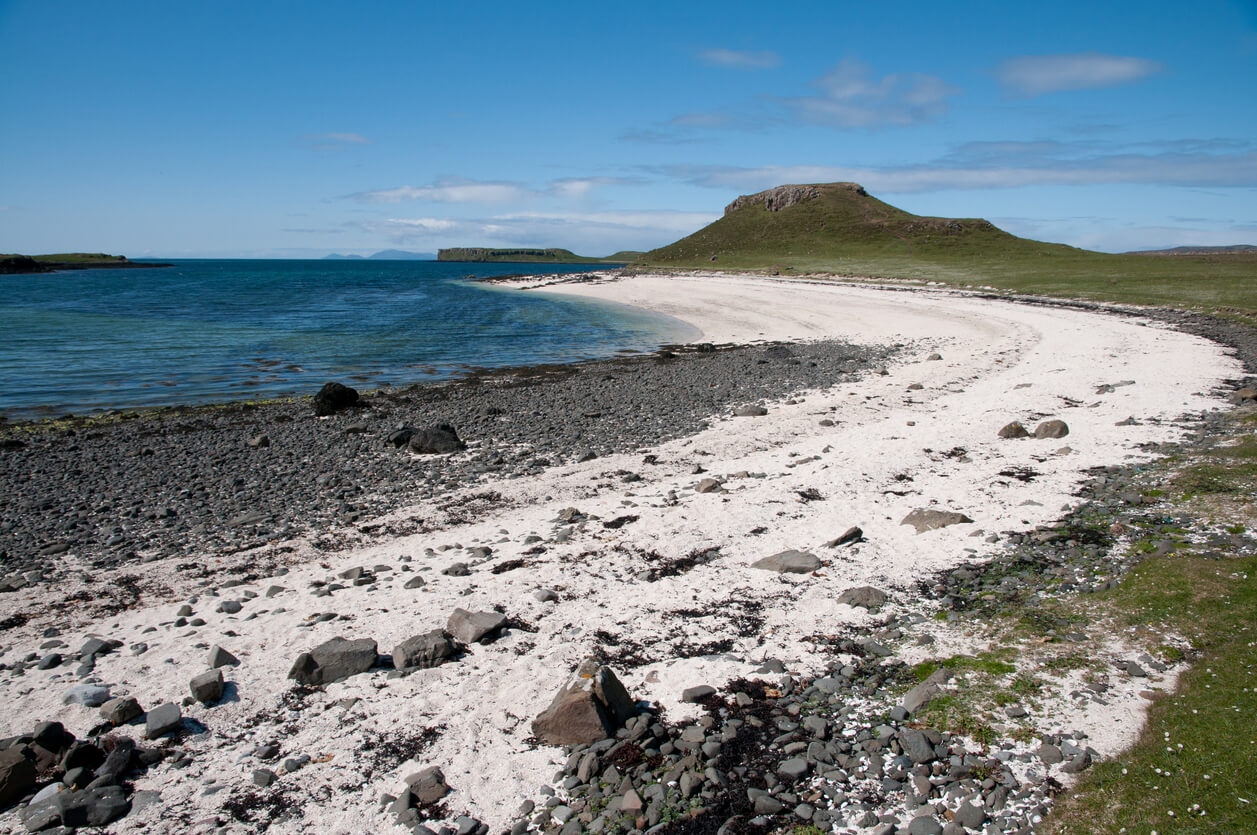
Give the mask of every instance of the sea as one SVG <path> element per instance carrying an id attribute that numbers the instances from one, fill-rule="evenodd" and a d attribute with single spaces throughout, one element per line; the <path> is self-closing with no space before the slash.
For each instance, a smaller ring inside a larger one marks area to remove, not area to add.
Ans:
<path id="1" fill-rule="evenodd" d="M 583 265 L 363 260 L 176 260 L 169 267 L 82 270 L 35 275 L 0 276 L 0 415 L 12 419 L 94 414 L 106 411 L 310 395 L 332 379 L 362 390 L 454 379 L 476 370 L 600 359 L 652 350 L 661 345 L 691 341 L 698 332 L 679 320 L 621 305 L 505 288 L 474 279 L 512 274 L 549 275 L 598 269 Z"/>

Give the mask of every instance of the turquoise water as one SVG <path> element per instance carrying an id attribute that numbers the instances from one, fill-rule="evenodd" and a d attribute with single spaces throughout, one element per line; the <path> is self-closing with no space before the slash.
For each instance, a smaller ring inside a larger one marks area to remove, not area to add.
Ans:
<path id="1" fill-rule="evenodd" d="M 476 367 L 501 367 L 600 358 L 693 338 L 694 332 L 678 321 L 626 307 L 506 289 L 467 280 L 467 276 L 568 273 L 587 269 L 574 265 L 478 264 L 425 261 L 298 261 L 186 260 L 162 269 L 83 270 L 43 275 L 0 277 L 0 414 L 19 417 L 308 394 L 333 378 L 359 389 L 449 379 Z"/>

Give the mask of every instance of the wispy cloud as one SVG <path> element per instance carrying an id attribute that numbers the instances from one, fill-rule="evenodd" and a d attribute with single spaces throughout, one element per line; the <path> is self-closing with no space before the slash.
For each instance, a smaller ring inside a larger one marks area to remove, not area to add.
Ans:
<path id="1" fill-rule="evenodd" d="M 396 244 L 421 244 L 435 247 L 458 246 L 563 246 L 582 254 L 608 254 L 617 250 L 651 248 L 668 243 L 716 219 L 717 214 L 668 211 L 605 211 L 601 212 L 515 212 L 476 218 L 396 218 L 362 221 L 354 224 L 359 228 L 384 237 Z"/>
<path id="2" fill-rule="evenodd" d="M 331 133 L 310 134 L 302 137 L 303 141 L 312 147 L 319 150 L 342 150 L 350 147 L 370 144 L 371 140 L 366 137 L 356 133 L 335 132 Z"/>
<path id="3" fill-rule="evenodd" d="M 1055 92 L 1106 87 L 1132 83 L 1148 77 L 1164 69 L 1160 63 L 1146 59 L 1088 52 L 1084 53 L 1017 57 L 1004 62 L 996 69 L 996 75 L 1008 94 L 1016 97 L 1029 98 Z"/>
<path id="4" fill-rule="evenodd" d="M 447 178 L 428 185 L 416 187 L 407 185 L 392 188 L 359 192 L 347 196 L 353 199 L 370 203 L 397 203 L 405 201 L 423 201 L 443 203 L 507 203 L 525 199 L 537 194 L 518 183 L 503 181 L 477 181 L 460 178 Z"/>
<path id="5" fill-rule="evenodd" d="M 1225 140 L 1202 140 L 1119 148 L 1100 147 L 1091 143 L 1035 142 L 990 142 L 966 144 L 929 163 L 899 166 L 869 167 L 810 165 L 747 168 L 712 166 L 672 166 L 652 170 L 699 186 L 754 191 L 785 183 L 798 182 L 856 181 L 877 193 L 906 193 L 953 189 L 1007 188 L 1036 185 L 1145 184 L 1193 187 L 1257 187 L 1257 151 L 1250 142 L 1238 149 Z M 1229 149 L 1221 151 L 1202 150 L 1221 145 Z"/>
<path id="6" fill-rule="evenodd" d="M 775 68 L 781 64 L 781 59 L 777 53 L 770 51 L 741 51 L 717 48 L 700 51 L 697 56 L 699 61 L 709 66 L 724 68 L 746 70 L 758 70 Z"/>
<path id="7" fill-rule="evenodd" d="M 424 186 L 405 186 L 354 193 L 346 197 L 369 203 L 398 203 L 408 201 L 420 201 L 442 203 L 511 204 L 542 197 L 587 199 L 597 187 L 640 185 L 644 182 L 641 178 L 593 176 L 554 179 L 539 189 L 518 182 L 504 181 L 479 181 L 462 178 L 446 178 Z"/>
<path id="8" fill-rule="evenodd" d="M 947 112 L 947 99 L 962 92 L 936 76 L 920 73 L 893 73 L 879 78 L 871 76 L 869 66 L 853 59 L 845 59 L 811 84 L 820 91 L 820 95 L 780 99 L 799 118 L 808 123 L 846 128 L 874 128 L 890 126 L 907 126 L 935 119 Z"/>

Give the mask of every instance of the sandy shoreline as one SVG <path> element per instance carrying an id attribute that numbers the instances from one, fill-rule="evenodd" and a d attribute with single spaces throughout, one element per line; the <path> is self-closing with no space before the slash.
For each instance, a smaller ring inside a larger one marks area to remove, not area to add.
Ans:
<path id="1" fill-rule="evenodd" d="M 183 710 L 210 730 L 178 743 L 195 756 L 184 770 L 160 765 L 135 781 L 136 789 L 161 791 L 162 800 L 115 823 L 115 831 L 180 831 L 221 814 L 224 799 L 248 791 L 255 746 L 272 741 L 316 761 L 283 781 L 323 832 L 389 831 L 395 825 L 376 800 L 419 765 L 440 764 L 454 792 L 445 802 L 452 814 L 468 812 L 499 832 L 564 760 L 561 749 L 528 745 L 529 724 L 580 660 L 600 647 L 635 697 L 660 704 L 672 721 L 695 715 L 698 707 L 679 702 L 683 688 L 748 677 L 771 658 L 800 675 L 822 668 L 834 652 L 814 637 L 861 630 L 876 620 L 867 612 L 834 602 L 845 589 L 870 584 L 890 592 L 889 612 L 918 607 L 913 586 L 937 571 L 995 554 L 1003 534 L 1058 519 L 1090 468 L 1147 459 L 1143 446 L 1181 436 L 1180 416 L 1219 408 L 1218 385 L 1240 373 L 1236 362 L 1214 343 L 1141 320 L 932 292 L 892 293 L 868 288 L 745 276 L 646 276 L 555 284 L 540 289 L 635 305 L 687 321 L 713 343 L 795 342 L 791 360 L 807 363 L 809 339 L 904 346 L 887 371 L 767 404 L 763 417 L 713 416 L 710 428 L 686 437 L 498 483 L 491 478 L 376 521 L 423 518 L 425 529 L 337 553 L 319 553 L 306 540 L 287 544 L 288 574 L 206 589 L 189 603 L 205 626 L 175 625 L 176 602 L 136 607 L 94 624 L 63 610 L 55 620 L 72 652 L 90 633 L 148 647 L 141 655 L 126 649 L 100 658 L 94 673 L 115 695 L 134 694 L 145 707 L 183 698 L 211 643 L 225 646 L 243 661 L 228 673 L 237 699 Z M 378 669 L 293 700 L 286 674 L 296 655 L 333 636 L 374 638 L 383 654 L 404 638 L 441 626 L 454 608 L 499 609 L 522 625 L 491 645 L 476 645 L 458 662 L 396 678 Z M 15 707 L 0 725 L 0 735 L 20 734 L 37 720 L 55 719 L 80 736 L 99 721 L 95 711 L 60 701 L 78 677 L 67 667 L 0 675 L 0 696 Z M 1112 754 L 1137 731 L 1138 710 L 1072 719 L 1102 754 Z M 816 575 L 779 575 L 751 568 L 753 561 L 789 548 L 811 551 L 828 562 Z M 40 647 L 45 618 L 3 632 L 4 661 L 10 665 Z M 415 763 L 373 761 L 361 752 L 387 739 L 415 739 L 432 730 Z M 899 521 L 922 507 L 964 512 L 974 522 L 919 534 Z M 1010 420 L 1033 425 L 1050 417 L 1068 422 L 1067 438 L 1002 440 L 995 433 Z M 673 575 L 659 566 L 715 548 L 719 557 Z M 854 524 L 868 541 L 840 551 L 823 546 Z M 3 606 L 28 605 L 48 591 L 31 587 L 5 596 Z M 336 578 L 360 565 L 378 580 L 359 587 Z M 155 562 L 144 580 L 159 585 L 174 566 Z M 441 574 L 455 561 L 469 564 L 465 577 Z M 718 491 L 695 492 L 704 477 L 721 482 Z M 311 824 L 289 821 L 271 831 L 301 831 Z M 240 600 L 239 613 L 218 612 L 223 600 Z M 221 558 L 248 567 L 257 554 Z M 536 599 L 541 588 L 558 592 L 554 602 Z M 422 588 L 403 588 L 414 575 L 428 580 Z M 329 580 L 345 586 L 323 597 Z M 0 823 L 18 826 L 12 811 Z"/>

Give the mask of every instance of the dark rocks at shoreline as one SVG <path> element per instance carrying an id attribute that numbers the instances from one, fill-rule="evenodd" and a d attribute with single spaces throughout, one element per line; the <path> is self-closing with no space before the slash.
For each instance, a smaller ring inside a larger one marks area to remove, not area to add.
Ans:
<path id="1" fill-rule="evenodd" d="M 359 394 L 357 390 L 337 382 L 327 382 L 312 399 L 312 406 L 316 416 L 325 417 L 357 405 L 359 401 Z"/>
<path id="2" fill-rule="evenodd" d="M 90 567 L 108 569 L 152 559 L 232 552 L 290 537 L 319 534 L 337 525 L 354 524 L 488 477 L 514 477 L 542 472 L 542 461 L 560 463 L 624 452 L 691 434 L 740 404 L 786 397 L 798 391 L 850 381 L 886 360 L 889 351 L 830 342 L 791 346 L 792 358 L 764 362 L 764 346 L 704 350 L 675 348 L 671 360 L 649 356 L 474 375 L 463 381 L 379 392 L 363 396 L 352 410 L 317 419 L 308 400 L 257 406 L 241 404 L 174 410 L 156 415 L 13 425 L 0 428 L 1 441 L 16 440 L 0 457 L 0 592 L 51 578 L 62 554 L 83 557 Z M 420 457 L 399 455 L 387 441 L 398 426 L 453 426 L 466 451 Z M 276 568 L 278 556 L 270 554 L 252 569 L 260 576 Z M 186 565 L 190 578 L 206 577 L 206 563 L 200 559 Z M 123 606 L 135 589 L 115 590 L 110 602 Z M 248 444 L 265 435 L 269 444 Z"/>

